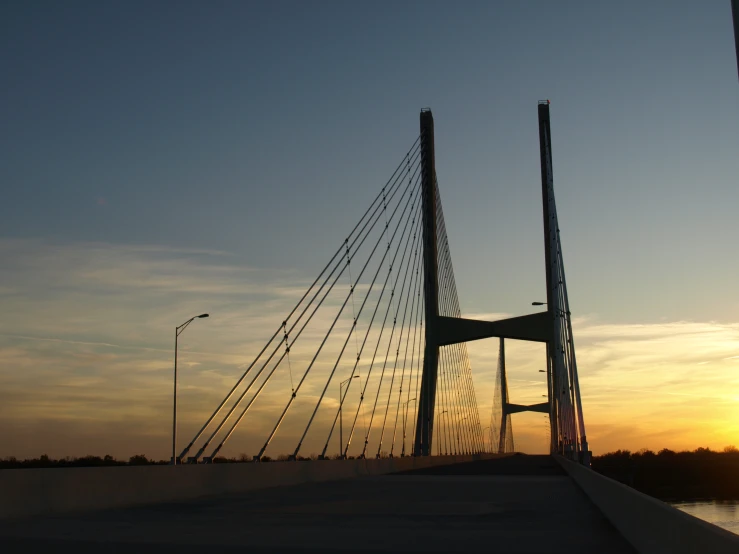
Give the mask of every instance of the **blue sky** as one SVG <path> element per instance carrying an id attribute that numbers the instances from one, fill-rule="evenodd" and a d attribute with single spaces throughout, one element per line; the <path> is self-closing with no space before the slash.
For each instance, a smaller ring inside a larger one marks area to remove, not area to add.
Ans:
<path id="1" fill-rule="evenodd" d="M 4 261 L 0 286 L 7 317 L 1 325 L 0 379 L 15 400 L 10 432 L 44 425 L 32 396 L 47 389 L 46 407 L 69 423 L 69 449 L 98 451 L 96 429 L 140 415 L 127 401 L 108 415 L 91 416 L 86 409 L 111 386 L 133 399 L 139 390 L 150 391 L 148 419 L 166 418 L 172 327 L 195 312 L 210 311 L 213 319 L 187 331 L 192 350 L 215 355 L 197 362 L 222 376 L 222 383 L 192 369 L 207 412 L 265 333 L 255 321 L 279 321 L 292 295 L 316 274 L 393 170 L 418 133 L 418 110 L 431 106 L 435 116 L 437 171 L 464 314 L 520 314 L 544 294 L 536 100 L 551 99 L 555 183 L 571 302 L 585 337 L 600 328 L 602 336 L 584 340 L 579 364 L 584 381 L 593 376 L 593 395 L 631 369 L 643 371 L 643 341 L 670 366 L 627 380 L 679 395 L 715 378 L 715 394 L 739 398 L 733 356 L 739 355 L 739 311 L 737 238 L 739 93 L 729 2 L 379 2 L 364 6 L 340 2 L 108 2 L 8 2 L 1 7 L 0 66 L 8 84 L 2 90 L 0 239 Z M 494 372 L 493 345 L 472 347 L 478 397 L 483 397 Z M 586 399 L 586 421 L 609 421 L 608 410 L 625 411 L 644 421 L 640 403 L 596 405 L 590 418 Z M 152 424 L 146 439 L 132 435 L 124 453 L 142 443 L 153 456 L 168 426 Z M 18 438 L 6 454 L 39 454 L 44 444 Z M 729 417 L 739 443 L 739 413 L 734 402 L 708 426 Z M 607 444 L 622 447 L 661 446 L 645 429 L 643 439 Z M 673 405 L 655 416 L 652 431 L 679 410 Z M 113 367 L 141 372 L 140 382 L 128 383 Z M 689 353 L 668 341 L 688 332 Z M 703 352 L 724 361 L 708 374 Z M 597 344 L 611 344 L 610 359 L 596 357 Z M 685 431 L 684 445 L 691 446 L 698 431 Z M 58 392 L 85 392 L 66 401 Z M 684 372 L 686 381 L 670 384 L 673 375 Z M 732 436 L 718 433 L 715 446 Z M 100 344 L 121 346 L 114 353 Z"/>

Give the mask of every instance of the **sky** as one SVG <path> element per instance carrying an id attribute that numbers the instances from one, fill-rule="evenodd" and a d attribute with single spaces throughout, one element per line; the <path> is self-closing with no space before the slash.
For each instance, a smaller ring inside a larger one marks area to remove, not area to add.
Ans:
<path id="1" fill-rule="evenodd" d="M 435 118 L 436 166 L 462 311 L 466 317 L 501 317 L 531 313 L 545 292 L 536 102 L 550 98 L 555 187 L 588 438 L 593 451 L 739 446 L 739 234 L 738 79 L 729 1 L 393 2 L 91 2 L 4 2 L 0 8 L 1 131 L 0 136 L 0 292 L 4 314 L 0 326 L 0 457 L 104 455 L 170 457 L 174 326 L 204 311 L 212 315 L 189 326 L 180 343 L 180 436 L 191 436 L 223 397 L 363 213 L 418 135 L 418 111 L 430 106 Z M 538 402 L 546 388 L 537 371 L 544 357 L 540 346 L 523 343 L 507 345 L 510 397 L 515 403 Z M 489 419 L 497 354 L 497 340 L 469 344 L 480 418 Z M 521 413 L 512 420 L 519 450 L 542 453 L 548 447 L 545 416 Z M 275 415 L 265 408 L 241 427 L 222 454 L 253 453 Z M 288 452 L 299 430 L 286 424 L 273 452 Z"/>

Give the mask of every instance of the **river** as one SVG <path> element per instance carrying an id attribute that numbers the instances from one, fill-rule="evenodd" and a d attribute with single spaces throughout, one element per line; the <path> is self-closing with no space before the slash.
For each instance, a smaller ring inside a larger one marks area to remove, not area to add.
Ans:
<path id="1" fill-rule="evenodd" d="M 692 501 L 670 502 L 671 505 L 689 514 L 723 528 L 739 535 L 739 501 L 735 500 L 722 501 L 715 500 L 711 501 Z"/>

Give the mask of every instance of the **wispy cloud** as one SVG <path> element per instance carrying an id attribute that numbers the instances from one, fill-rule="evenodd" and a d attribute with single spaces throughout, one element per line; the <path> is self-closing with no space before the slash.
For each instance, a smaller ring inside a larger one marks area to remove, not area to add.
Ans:
<path id="1" fill-rule="evenodd" d="M 25 455 L 39 452 L 56 443 L 50 436 L 59 421 L 98 422 L 89 428 L 104 429 L 100 422 L 127 420 L 131 426 L 119 439 L 115 452 L 128 451 L 145 435 L 154 433 L 163 440 L 151 455 L 166 457 L 166 437 L 171 408 L 173 327 L 195 314 L 207 311 L 213 314 L 208 320 L 198 321 L 180 337 L 179 356 L 182 436 L 192 436 L 275 331 L 279 330 L 278 339 L 267 352 L 278 351 L 246 397 L 247 401 L 284 351 L 280 323 L 308 286 L 289 271 L 273 271 L 242 266 L 238 259 L 217 253 L 92 244 L 52 244 L 42 241 L 11 241 L 1 244 L 10 261 L 4 276 L 14 292 L 5 299 L 8 319 L 0 323 L 0 360 L 3 403 L 11 415 L 3 422 L 6 454 Z M 257 448 L 308 368 L 314 350 L 331 325 L 339 301 L 348 291 L 348 283 L 339 285 L 315 316 L 252 408 L 246 422 L 229 443 L 230 452 Z M 338 382 L 351 370 L 359 342 L 353 341 L 340 359 L 340 343 L 335 339 L 326 343 L 279 432 L 274 449 L 293 450 L 308 414 L 313 411 L 328 375 L 339 360 L 335 382 L 327 392 L 306 443 L 307 452 L 322 447 L 326 430 L 336 411 Z M 364 381 L 371 355 L 369 348 L 358 368 L 362 379 L 352 383 L 345 415 L 356 410 L 359 387 Z M 352 327 L 353 306 L 335 325 L 335 335 L 345 335 Z M 79 452 L 82 438 L 68 441 L 62 455 Z M 379 386 L 380 369 L 376 363 L 367 397 Z M 31 438 L 16 431 L 45 421 Z M 246 383 L 262 367 L 262 361 L 254 367 Z M 369 287 L 361 284 L 354 293 L 365 294 Z M 378 336 L 376 329 L 368 338 L 371 345 Z M 386 403 L 385 386 L 378 402 Z M 291 339 L 295 339 L 302 323 L 293 330 Z M 105 444 L 106 436 L 95 438 Z"/>
<path id="2" fill-rule="evenodd" d="M 145 450 L 148 455 L 167 458 L 167 438 L 170 431 L 174 326 L 200 312 L 211 312 L 211 319 L 196 322 L 180 338 L 180 406 L 181 436 L 190 439 L 276 330 L 287 313 L 310 283 L 293 272 L 252 268 L 228 253 L 146 246 L 54 243 L 38 240 L 0 240 L 0 252 L 6 262 L 0 270 L 5 317 L 0 322 L 0 401 L 4 407 L 2 455 L 70 455 L 106 452 L 122 456 Z M 614 448 L 719 446 L 739 442 L 739 378 L 736 374 L 739 347 L 739 325 L 708 322 L 669 322 L 616 326 L 589 316 L 575 319 L 574 328 L 589 438 L 596 452 Z M 338 302 L 333 297 L 327 301 L 332 308 L 319 312 L 269 383 L 223 453 L 256 452 L 306 370 L 315 349 L 329 327 Z M 341 340 L 327 343 L 274 440 L 272 452 L 293 451 L 341 351 Z M 543 344 L 508 341 L 507 354 L 510 393 L 513 402 L 538 403 L 546 392 Z M 305 452 L 320 451 L 337 410 L 338 382 L 349 375 L 361 341 L 351 340 L 305 442 Z M 497 339 L 468 344 L 482 422 L 489 420 L 498 347 Z M 522 414 L 514 417 L 514 431 L 520 447 L 531 452 L 546 449 L 548 430 L 540 415 Z M 363 378 L 352 383 L 344 412 L 345 426 L 357 411 L 360 389 L 367 376 L 373 346 L 368 346 L 358 367 Z M 379 382 L 381 364 L 374 365 L 364 408 L 358 411 L 360 431 L 353 444 L 361 444 Z M 352 325 L 352 312 L 350 308 L 336 326 L 346 336 Z M 494 321 L 511 315 L 502 313 L 464 315 Z M 384 410 L 388 386 L 381 388 L 379 406 Z M 389 418 L 393 423 L 396 394 L 392 396 Z M 269 364 L 255 384 L 255 391 L 271 368 Z M 374 345 L 379 335 L 371 331 L 367 344 Z M 382 422 L 377 417 L 372 432 L 375 438 Z M 277 344 L 276 360 L 284 351 L 284 345 Z M 401 364 L 397 366 L 395 379 L 401 379 Z M 255 375 L 262 365 L 257 363 L 249 375 Z"/>

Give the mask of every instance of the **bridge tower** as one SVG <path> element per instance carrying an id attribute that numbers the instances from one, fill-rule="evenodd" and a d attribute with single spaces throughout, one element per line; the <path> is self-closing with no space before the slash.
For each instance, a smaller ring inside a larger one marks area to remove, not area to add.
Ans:
<path id="1" fill-rule="evenodd" d="M 271 381 L 281 384 L 285 407 L 275 412 L 276 420 L 254 460 L 260 460 L 288 416 L 294 428 L 297 407 L 306 411 L 304 428 L 289 459 L 296 460 L 315 423 L 326 420 L 320 413 L 329 413 L 327 434 L 319 459 L 325 459 L 335 429 L 339 429 L 339 458 L 345 458 L 365 410 L 370 411 L 360 458 L 366 457 L 371 435 L 376 443 L 376 458 L 383 455 L 383 438 L 388 440 L 390 457 L 397 447 L 403 457 L 408 420 L 416 422 L 411 433 L 415 457 L 431 455 L 436 440 L 436 453 L 471 453 L 484 451 L 484 444 L 466 342 L 498 336 L 500 340 L 498 403 L 500 413 L 497 449 L 513 450 L 510 415 L 524 410 L 549 413 L 552 433 L 551 450 L 587 464 L 588 456 L 553 185 L 549 101 L 538 105 L 539 121 L 547 298 L 547 311 L 495 321 L 486 321 L 462 318 L 435 166 L 434 119 L 429 109 L 420 112 L 420 134 L 354 228 L 343 240 L 317 278 L 311 284 L 177 459 L 213 461 Z M 529 406 L 511 403 L 508 399 L 504 339 L 535 341 L 547 344 L 548 402 Z M 357 379 L 358 399 L 351 409 L 348 435 L 344 441 L 343 428 L 348 392 Z M 326 405 L 338 383 L 338 407 Z M 193 457 L 185 458 L 198 441 L 201 445 Z M 348 289 L 336 284 L 343 278 L 348 280 Z M 331 317 L 313 317 L 320 310 Z M 312 387 L 321 394 L 304 394 Z M 297 339 L 304 350 L 294 350 Z M 323 337 L 308 344 L 310 337 Z M 203 455 L 213 445 L 211 456 Z"/>
<path id="2" fill-rule="evenodd" d="M 499 377 L 495 400 L 500 408 L 499 421 L 494 423 L 499 428 L 498 447 L 513 449 L 509 415 L 525 411 L 549 413 L 551 429 L 551 452 L 562 454 L 587 464 L 589 455 L 585 431 L 566 283 L 553 185 L 552 156 L 549 111 L 549 101 L 541 101 L 538 106 L 542 187 L 542 202 L 545 251 L 545 269 L 547 292 L 546 311 L 492 322 L 439 315 L 437 270 L 436 217 L 433 117 L 429 110 L 421 111 L 421 128 L 423 241 L 424 250 L 425 352 L 414 449 L 414 455 L 430 455 L 433 434 L 439 347 L 492 337 L 500 337 Z M 506 338 L 546 343 L 548 401 L 529 406 L 510 403 L 507 395 L 504 342 Z"/>
<path id="3" fill-rule="evenodd" d="M 536 412 L 550 414 L 551 405 L 549 401 L 531 405 L 511 404 L 508 392 L 507 381 L 505 351 L 505 339 L 500 337 L 498 361 L 498 366 L 496 374 L 492 421 L 493 435 L 497 440 L 496 452 L 501 453 L 514 453 L 514 444 L 511 418 L 512 414 L 523 412 Z"/>
<path id="4" fill-rule="evenodd" d="M 421 166 L 423 250 L 425 327 L 425 343 L 420 395 L 417 413 L 416 435 L 414 445 L 414 455 L 427 455 L 431 453 L 435 407 L 439 349 L 437 342 L 436 324 L 438 316 L 438 275 L 436 182 L 434 136 L 434 124 L 432 112 L 428 108 L 420 113 Z"/>
<path id="5" fill-rule="evenodd" d="M 546 365 L 548 401 L 528 406 L 510 403 L 508 397 L 504 342 L 501 334 L 498 368 L 491 425 L 494 431 L 493 440 L 497 439 L 498 452 L 512 452 L 514 447 L 512 437 L 511 414 L 527 411 L 549 414 L 550 426 L 550 452 L 567 456 L 588 465 L 590 456 L 585 431 L 569 305 L 553 184 L 552 155 L 549 104 L 548 100 L 539 102 L 538 111 L 542 189 L 542 206 L 545 253 L 545 273 L 547 293 L 546 311 L 540 314 L 541 319 L 535 324 L 529 323 L 518 338 L 546 343 Z"/>
<path id="6" fill-rule="evenodd" d="M 553 450 L 589 464 L 589 453 L 585 430 L 571 321 L 571 317 L 553 185 L 552 153 L 549 104 L 548 100 L 539 102 L 538 109 L 541 167 L 543 221 L 544 233 L 547 295 L 547 316 L 551 334 L 547 344 L 547 371 L 549 387 L 549 401 L 552 443 Z"/>

